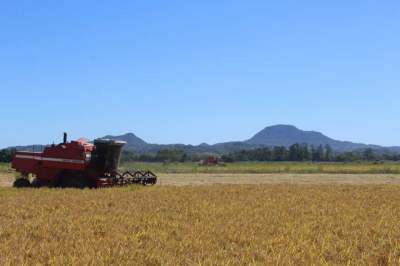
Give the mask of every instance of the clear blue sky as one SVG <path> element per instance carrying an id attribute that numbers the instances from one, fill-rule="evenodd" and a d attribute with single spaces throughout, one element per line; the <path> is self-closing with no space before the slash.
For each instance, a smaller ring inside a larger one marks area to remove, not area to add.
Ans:
<path id="1" fill-rule="evenodd" d="M 400 145 L 400 1 L 390 1 L 163 1 L 16 1 L 0 2 L 0 78 L 1 106 L 0 147 L 21 144 L 59 142 L 63 131 L 69 132 L 72 138 L 86 137 L 92 138 L 110 134 L 133 132 L 147 141 L 157 143 L 188 143 L 195 144 L 247 139 L 267 125 L 278 124 L 293 124 L 303 129 L 320 131 L 333 138 L 386 145 Z"/>

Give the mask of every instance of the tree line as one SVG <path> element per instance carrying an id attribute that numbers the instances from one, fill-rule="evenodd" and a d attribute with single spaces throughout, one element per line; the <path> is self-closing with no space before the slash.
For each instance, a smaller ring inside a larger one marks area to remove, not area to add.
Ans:
<path id="1" fill-rule="evenodd" d="M 341 162 L 364 161 L 374 161 L 378 160 L 399 161 L 400 159 L 400 154 L 377 152 L 370 148 L 358 151 L 338 153 L 333 150 L 330 145 L 323 145 L 315 146 L 304 144 L 294 144 L 289 147 L 281 146 L 269 147 L 247 150 L 242 150 L 222 155 L 221 159 L 226 162 L 247 161 L 304 161 L 327 162 Z M 210 154 L 190 154 L 186 153 L 182 150 L 176 149 L 164 149 L 155 153 L 138 155 L 130 151 L 124 151 L 122 155 L 122 161 L 134 161 L 157 162 L 163 162 L 168 161 L 172 162 L 199 161 L 206 158 Z"/>
<path id="2" fill-rule="evenodd" d="M 190 159 L 188 155 L 183 150 L 177 149 L 162 149 L 155 153 L 136 154 L 135 152 L 125 150 L 122 152 L 121 161 L 126 162 L 132 161 L 151 162 L 163 162 L 167 161 L 176 162 L 184 162 L 189 160 Z"/>
<path id="3" fill-rule="evenodd" d="M 381 160 L 400 161 L 400 154 L 377 152 L 370 148 L 358 151 L 340 153 L 336 152 L 328 145 L 323 145 L 315 146 L 304 144 L 294 144 L 289 147 L 279 146 L 237 151 L 222 155 L 221 159 L 226 162 L 247 161 L 298 161 L 335 162 L 368 161 Z M 191 154 L 179 149 L 162 149 L 155 153 L 141 154 L 137 154 L 131 151 L 123 151 L 121 159 L 123 162 L 132 161 L 155 162 L 182 162 L 191 161 L 196 162 L 207 158 L 211 154 Z M 0 162 L 11 162 L 15 149 L 2 149 L 0 152 Z"/>
<path id="4" fill-rule="evenodd" d="M 12 160 L 13 154 L 15 153 L 15 149 L 1 149 L 0 152 L 0 162 L 11 162 Z"/>
<path id="5" fill-rule="evenodd" d="M 327 162 L 340 162 L 386 160 L 395 161 L 400 161 L 400 154 L 386 153 L 379 153 L 370 148 L 358 151 L 338 153 L 339 152 L 334 152 L 330 145 L 320 145 L 316 147 L 305 144 L 294 144 L 287 148 L 283 146 L 269 147 L 262 148 L 251 150 L 242 150 L 237 152 L 233 152 L 222 156 L 222 158 L 225 162 L 244 161 L 304 161 Z"/>

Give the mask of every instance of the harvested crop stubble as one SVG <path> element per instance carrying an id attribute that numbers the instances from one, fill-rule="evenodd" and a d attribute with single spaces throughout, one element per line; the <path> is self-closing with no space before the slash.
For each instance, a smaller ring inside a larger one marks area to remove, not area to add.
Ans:
<path id="1" fill-rule="evenodd" d="M 364 186 L 338 185 L 219 185 L 191 187 L 133 187 L 112 189 L 84 190 L 35 189 L 17 190 L 9 188 L 0 190 L 0 264 L 18 265 L 23 264 L 81 264 L 104 265 L 108 264 L 189 265 L 197 264 L 208 265 L 266 264 L 297 265 L 323 264 L 344 265 L 389 264 L 396 265 L 400 263 L 400 228 L 398 224 L 400 216 L 400 187 L 393 185 L 368 185 Z"/>

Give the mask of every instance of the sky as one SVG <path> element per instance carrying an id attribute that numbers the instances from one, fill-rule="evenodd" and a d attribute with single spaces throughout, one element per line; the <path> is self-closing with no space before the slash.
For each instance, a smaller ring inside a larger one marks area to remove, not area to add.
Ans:
<path id="1" fill-rule="evenodd" d="M 17 145 L 60 142 L 64 131 L 72 138 L 86 137 L 90 139 L 110 134 L 117 135 L 132 132 L 150 143 L 174 143 L 197 144 L 247 139 L 266 126 L 277 124 L 291 124 L 305 130 L 316 130 L 336 139 L 384 145 L 400 145 L 400 1 L 346 1 L 227 1 L 221 0 L 183 1 L 100 1 L 55 1 L 0 1 L 0 83 L 1 101 L 0 148 Z"/>

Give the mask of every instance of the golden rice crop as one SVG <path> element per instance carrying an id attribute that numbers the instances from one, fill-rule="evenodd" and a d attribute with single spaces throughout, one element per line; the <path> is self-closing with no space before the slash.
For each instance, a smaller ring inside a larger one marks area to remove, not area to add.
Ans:
<path id="1" fill-rule="evenodd" d="M 74 264 L 85 265 L 292 265 L 398 265 L 400 261 L 400 187 L 395 185 L 294 185 L 223 185 L 188 187 L 134 187 L 90 190 L 32 189 L 18 190 L 10 188 L 0 189 L 0 265 L 30 265 L 35 264 L 58 265 Z"/>

